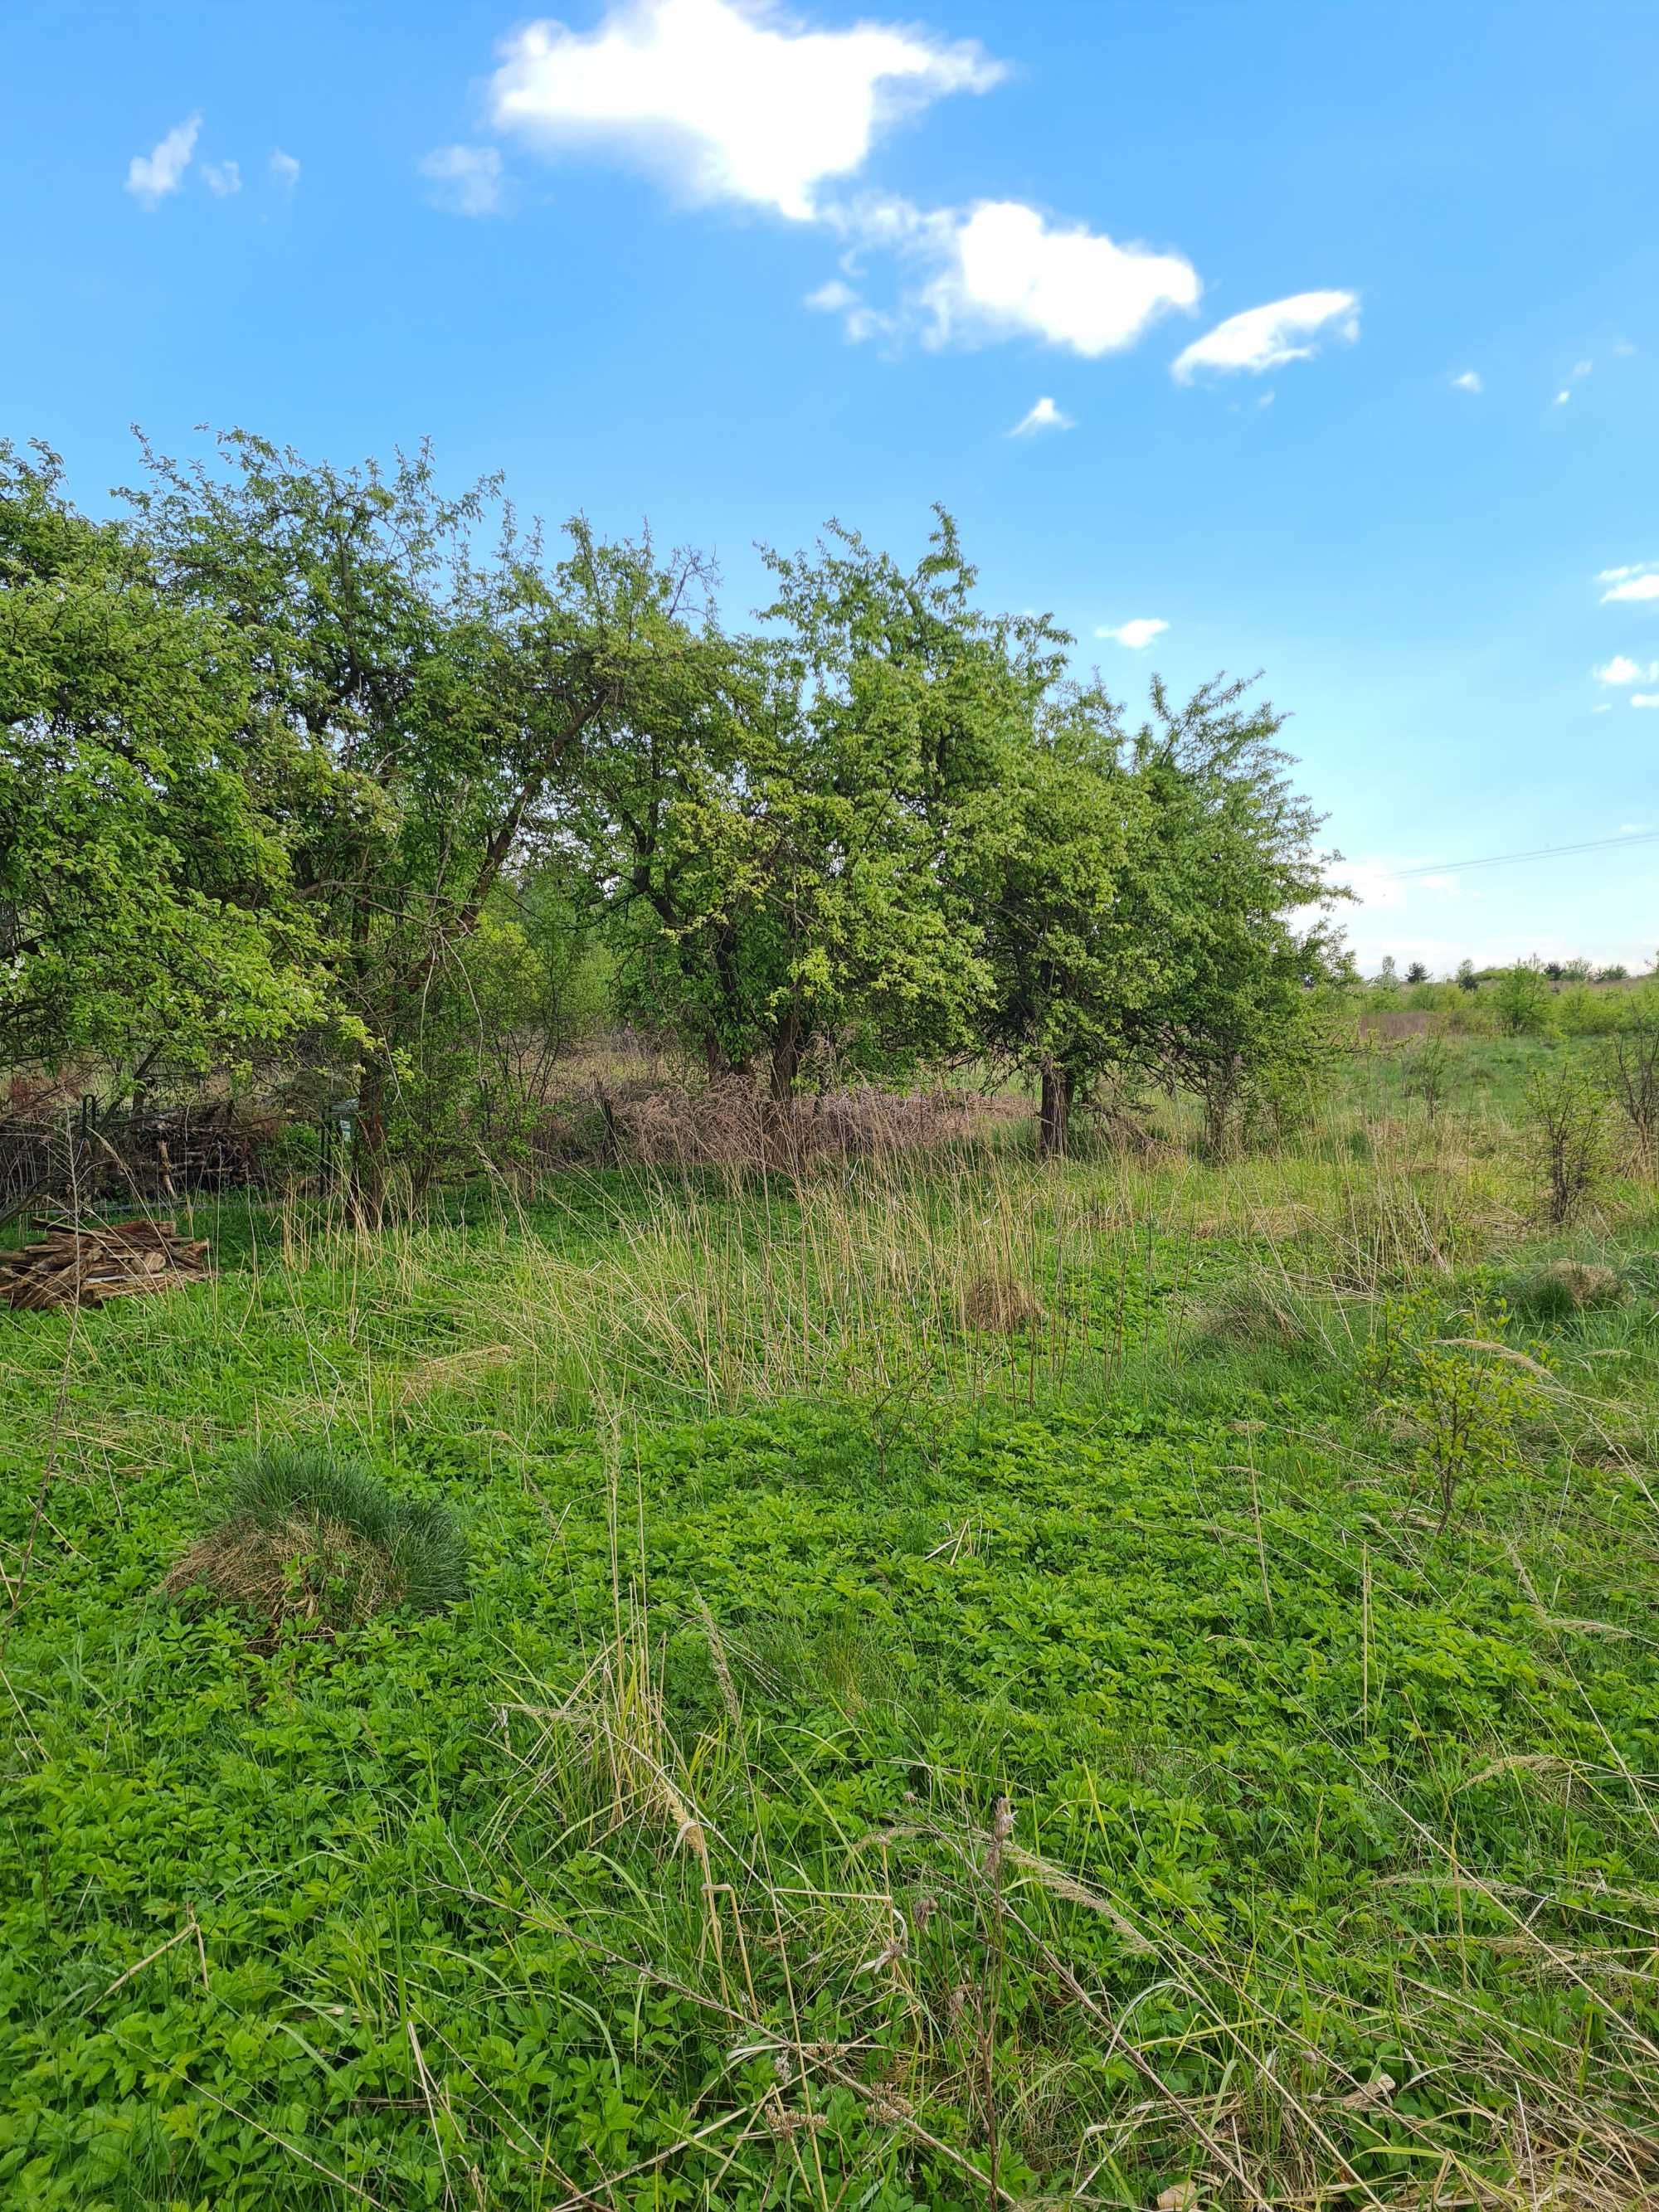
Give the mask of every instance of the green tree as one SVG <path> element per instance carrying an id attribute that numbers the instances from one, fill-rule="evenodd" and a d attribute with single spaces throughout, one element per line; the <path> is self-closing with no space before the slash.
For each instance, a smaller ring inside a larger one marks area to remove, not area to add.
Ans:
<path id="1" fill-rule="evenodd" d="M 310 464 L 258 438 L 236 432 L 219 440 L 217 463 L 182 467 L 148 451 L 149 483 L 131 495 L 136 529 L 179 602 L 210 611 L 235 631 L 251 677 L 245 741 L 259 748 L 301 892 L 327 945 L 337 989 L 360 1038 L 358 1132 L 363 1184 L 376 1196 L 414 1101 L 428 1123 L 441 1085 L 473 1084 L 447 1000 L 466 993 L 465 954 L 495 890 L 547 846 L 580 779 L 586 735 L 679 649 L 674 602 L 683 575 L 654 568 L 649 546 L 607 548 L 578 521 L 562 561 L 546 562 L 538 535 L 520 533 L 493 481 L 452 499 L 439 493 L 428 453 L 348 471 Z M 493 522 L 495 543 L 477 550 Z"/>
<path id="2" fill-rule="evenodd" d="M 1516 1036 L 1542 1034 L 1549 1026 L 1550 997 L 1548 984 L 1537 959 L 1516 963 L 1502 972 L 1492 991 L 1492 1004 L 1504 1034 Z"/>
<path id="3" fill-rule="evenodd" d="M 176 605 L 118 531 L 83 519 L 64 495 L 58 459 L 40 448 L 33 460 L 0 446 L 0 1057 L 56 1069 L 90 1056 L 109 1062 L 113 1089 L 123 1095 L 164 1061 L 191 1068 L 270 1047 L 325 1010 L 311 921 L 293 895 L 289 856 L 279 826 L 261 805 L 261 752 L 250 716 L 251 677 L 238 640 L 212 611 Z"/>

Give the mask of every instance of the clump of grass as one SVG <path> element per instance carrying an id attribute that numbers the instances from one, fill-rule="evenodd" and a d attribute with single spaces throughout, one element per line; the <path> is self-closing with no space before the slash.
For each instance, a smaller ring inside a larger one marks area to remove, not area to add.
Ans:
<path id="1" fill-rule="evenodd" d="M 1516 1308 L 1534 1318 L 1563 1320 L 1583 1310 L 1603 1308 L 1620 1303 L 1626 1292 L 1620 1274 L 1608 1266 L 1568 1258 L 1558 1258 L 1532 1271 L 1516 1286 Z"/>
<path id="2" fill-rule="evenodd" d="M 1287 1347 L 1304 1342 L 1309 1335 L 1307 1322 L 1282 1284 L 1271 1284 L 1258 1276 L 1249 1276 L 1226 1285 L 1200 1310 L 1195 1333 L 1200 1340 L 1220 1348 L 1245 1349 L 1273 1346 Z"/>
<path id="3" fill-rule="evenodd" d="M 979 1331 L 1012 1335 L 1042 1324 L 1043 1313 L 1027 1289 L 1011 1276 L 1002 1273 L 986 1273 L 969 1280 L 963 1295 L 963 1311 L 969 1325 Z"/>
<path id="4" fill-rule="evenodd" d="M 338 1631 L 400 1607 L 419 1613 L 440 1611 L 464 1596 L 468 1582 L 464 1546 L 453 1516 L 441 1506 L 410 1504 L 393 1498 L 362 1463 L 317 1448 L 271 1448 L 250 1457 L 232 1476 L 221 1497 L 219 1518 L 167 1575 L 162 1588 L 176 1599 L 204 1595 L 209 1601 L 256 1613 L 275 1626 L 291 1620 Z"/>

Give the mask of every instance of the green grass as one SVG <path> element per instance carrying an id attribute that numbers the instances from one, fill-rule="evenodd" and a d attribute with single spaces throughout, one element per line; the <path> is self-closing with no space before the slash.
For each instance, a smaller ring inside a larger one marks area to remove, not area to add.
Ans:
<path id="1" fill-rule="evenodd" d="M 1659 2186 L 1659 1525 L 1652 1495 L 1659 1234 L 1651 1192 L 1617 1184 L 1571 1237 L 1542 1237 L 1503 1106 L 1508 1048 L 1468 1049 L 1498 1074 L 1430 1124 L 1386 1058 L 1292 1151 L 1211 1169 L 1179 1156 L 1040 1170 L 1012 1156 L 826 1173 L 799 1186 L 594 1176 L 522 1210 L 481 1195 L 371 1239 L 300 1206 L 215 1210 L 216 1283 L 77 1316 L 0 1315 L 0 1670 L 10 1731 L 0 1832 L 0 2202 L 93 2212 L 348 2207 L 1145 2205 L 1191 2179 L 1205 2204 L 1644 2203 Z M 355 1453 L 404 1506 L 452 1510 L 465 1538 L 471 1590 L 446 1613 L 400 1612 L 326 1638 L 175 1608 L 157 1589 L 252 1445 Z M 1518 1384 L 1489 1395 L 1441 1532 L 1436 1362 Z M 1593 1309 L 1522 1312 L 1523 1289 L 1558 1255 L 1614 1267 L 1626 1294 Z M 1023 1285 L 1034 1317 L 1008 1335 L 973 1325 L 973 1284 L 992 1274 Z"/>

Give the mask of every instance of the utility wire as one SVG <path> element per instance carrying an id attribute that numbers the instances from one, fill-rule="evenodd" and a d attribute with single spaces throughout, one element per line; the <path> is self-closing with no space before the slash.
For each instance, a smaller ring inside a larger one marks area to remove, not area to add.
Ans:
<path id="1" fill-rule="evenodd" d="M 1440 862 L 1389 871 L 1391 877 L 1398 880 L 1567 856 L 1608 849 L 1642 846 L 1659 841 L 1659 829 L 1613 836 L 1573 843 L 1514 852 L 1458 861 Z"/>

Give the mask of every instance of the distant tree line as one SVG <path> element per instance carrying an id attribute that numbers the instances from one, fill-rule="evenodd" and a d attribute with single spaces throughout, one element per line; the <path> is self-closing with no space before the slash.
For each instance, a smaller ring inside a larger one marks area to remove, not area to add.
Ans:
<path id="1" fill-rule="evenodd" d="M 350 1088 L 363 1181 L 377 1188 L 395 1160 L 434 1161 L 516 1126 L 569 1035 L 600 1018 L 672 1039 L 714 1078 L 751 1081 L 783 1115 L 804 1088 L 854 1078 L 893 1081 L 953 1060 L 1028 1071 L 1039 1089 L 1043 1145 L 1063 1150 L 1073 1110 L 1112 1086 L 1158 1082 L 1194 1094 L 1217 1147 L 1301 1082 L 1325 1050 L 1322 989 L 1342 968 L 1310 806 L 1290 782 L 1277 713 L 1219 679 L 1178 704 L 1155 682 L 1143 722 L 1069 671 L 1070 638 L 1046 618 L 986 612 L 952 520 L 940 512 L 926 556 L 908 568 L 838 526 L 811 553 L 767 556 L 774 599 L 746 630 L 723 624 L 706 561 L 569 524 L 555 551 L 492 482 L 445 496 L 425 451 L 385 468 L 333 469 L 239 432 L 187 466 L 148 449 L 118 520 L 92 520 L 69 501 L 56 455 L 0 447 L 0 1069 L 60 1072 L 96 1063 L 121 1097 L 231 1065 L 297 1097 Z"/>

